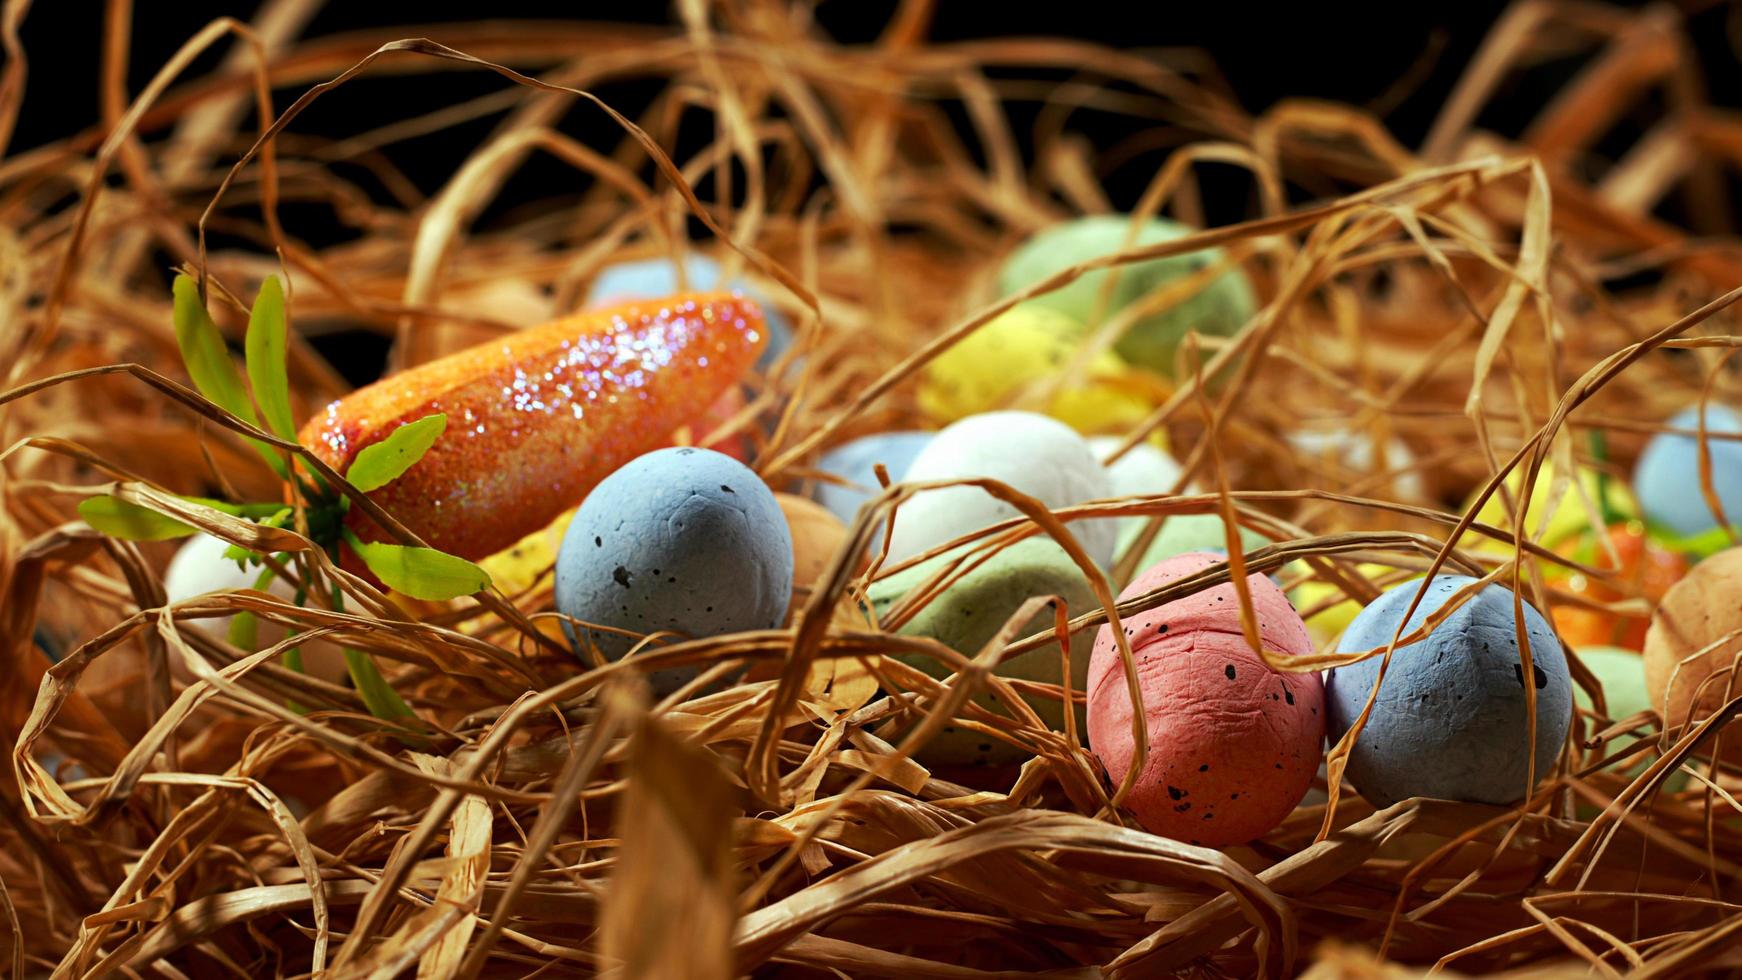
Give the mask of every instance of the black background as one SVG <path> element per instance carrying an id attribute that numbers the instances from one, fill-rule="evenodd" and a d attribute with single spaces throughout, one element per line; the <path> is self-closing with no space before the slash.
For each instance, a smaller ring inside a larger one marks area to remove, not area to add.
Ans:
<path id="1" fill-rule="evenodd" d="M 1234 98 L 1254 114 L 1289 96 L 1335 100 L 1374 110 L 1405 146 L 1417 146 L 1505 5 L 1493 2 L 1355 4 L 1210 2 L 1052 2 L 938 0 L 929 34 L 940 41 L 1012 36 L 1073 37 L 1133 50 L 1194 47 L 1208 52 Z M 37 0 L 21 28 L 30 74 L 13 153 L 96 126 L 104 5 L 96 0 Z M 305 37 L 389 26 L 464 48 L 463 29 L 452 26 L 482 19 L 561 19 L 672 24 L 676 14 L 666 2 L 615 3 L 490 0 L 485 3 L 414 3 L 332 0 L 305 31 Z M 293 124 L 294 133 L 330 138 L 342 137 L 511 84 L 485 71 L 369 77 L 319 101 Z M 138 0 L 132 27 L 129 97 L 138 92 L 182 43 L 217 15 L 249 19 L 258 4 Z M 1683 0 L 1666 8 L 1684 17 L 1712 102 L 1742 106 L 1742 5 Z M 1590 59 L 1589 47 L 1510 76 L 1478 121 L 1483 127 L 1515 136 Z M 497 122 L 485 119 L 393 146 L 392 159 L 426 194 L 437 191 Z M 827 0 L 814 8 L 818 25 L 843 43 L 872 42 L 897 7 L 893 0 Z M 535 157 L 491 209 L 498 213 L 574 192 L 572 168 Z M 1662 115 L 1662 101 L 1648 96 L 1582 166 L 1598 171 Z M 564 132 L 602 148 L 614 145 L 622 133 L 601 112 L 579 105 L 561 122 Z M 317 247 L 331 244 L 347 232 L 317 208 L 283 212 L 291 233 Z M 1220 193 L 1212 181 L 1204 184 L 1212 225 L 1250 215 L 1250 183 Z M 1117 206 L 1134 202 L 1160 158 L 1108 174 L 1106 191 Z M 634 81 L 594 89 L 597 94 L 632 117 L 659 90 L 657 81 Z M 1105 148 L 1144 121 L 1083 113 L 1072 124 Z M 374 372 L 380 350 L 332 350 L 339 367 L 359 382 Z M 214 69 L 228 45 L 196 62 L 193 76 Z M 299 92 L 274 92 L 281 111 Z M 1017 117 L 1012 128 L 1022 137 L 1025 121 Z"/>

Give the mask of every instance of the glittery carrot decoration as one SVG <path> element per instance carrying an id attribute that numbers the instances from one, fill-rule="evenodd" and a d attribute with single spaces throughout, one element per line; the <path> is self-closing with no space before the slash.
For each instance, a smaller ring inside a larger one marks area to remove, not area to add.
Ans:
<path id="1" fill-rule="evenodd" d="M 667 444 L 672 430 L 695 421 L 753 365 L 766 339 L 762 310 L 753 302 L 724 292 L 673 297 L 574 315 L 459 352 L 379 381 L 327 406 L 303 427 L 298 441 L 343 473 L 358 453 L 403 426 L 434 414 L 446 414 L 446 428 L 412 468 L 370 496 L 433 547 L 464 558 L 480 558 L 505 548 L 577 504 L 595 484 L 630 459 Z M 366 542 L 385 538 L 359 510 L 349 512 L 346 523 Z"/>

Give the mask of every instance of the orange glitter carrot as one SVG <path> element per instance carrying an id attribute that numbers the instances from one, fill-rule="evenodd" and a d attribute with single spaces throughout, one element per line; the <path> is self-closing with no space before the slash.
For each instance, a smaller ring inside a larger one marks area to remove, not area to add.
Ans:
<path id="1" fill-rule="evenodd" d="M 542 527 L 576 504 L 603 478 L 631 459 L 669 443 L 672 431 L 701 417 L 754 363 L 767 338 L 761 309 L 752 301 L 726 293 L 707 293 L 644 301 L 574 315 L 462 351 L 376 382 L 332 404 L 305 424 L 298 438 L 317 456 L 343 474 L 357 453 L 403 425 L 434 413 L 446 413 L 447 428 L 425 455 L 400 477 L 369 496 L 433 547 L 467 559 L 487 557 Z M 346 521 L 362 540 L 384 540 L 384 533 L 354 508 Z"/>

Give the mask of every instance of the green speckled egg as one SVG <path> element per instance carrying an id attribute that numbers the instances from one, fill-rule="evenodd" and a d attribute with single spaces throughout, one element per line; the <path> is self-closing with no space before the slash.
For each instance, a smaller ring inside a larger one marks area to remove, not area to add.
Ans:
<path id="1" fill-rule="evenodd" d="M 1146 569 L 1162 561 L 1184 553 L 1203 551 L 1220 552 L 1226 549 L 1226 534 L 1221 516 L 1214 514 L 1186 514 L 1167 517 L 1136 568 Z M 1117 553 L 1122 556 L 1142 532 L 1143 522 L 1134 521 L 1122 528 Z M 1246 552 L 1270 544 L 1268 538 L 1242 526 L 1238 532 Z"/>
<path id="2" fill-rule="evenodd" d="M 1133 241 L 1127 241 L 1131 219 L 1118 214 L 1077 218 L 1041 231 L 1015 250 L 1001 268 L 997 282 L 1001 295 L 1010 295 L 1077 263 L 1133 247 L 1162 243 L 1190 235 L 1195 229 L 1168 219 L 1152 218 L 1142 223 Z M 1171 377 L 1175 350 L 1188 330 L 1216 336 L 1233 336 L 1254 314 L 1258 305 L 1250 284 L 1240 269 L 1228 269 L 1195 294 L 1165 310 L 1134 323 L 1115 348 L 1126 361 Z M 1122 266 L 1103 317 L 1111 314 L 1173 281 L 1222 260 L 1221 249 L 1204 250 Z M 1109 270 L 1097 270 L 1034 300 L 1093 326 L 1100 322 L 1094 313 Z"/>
<path id="3" fill-rule="evenodd" d="M 1027 598 L 1039 595 L 1063 596 L 1073 617 L 1098 607 L 1086 577 L 1055 542 L 1047 538 L 1030 538 L 1003 550 L 957 581 L 900 629 L 900 633 L 930 637 L 969 657 L 975 655 Z M 1007 765 L 1027 760 L 1026 754 L 1004 742 L 950 724 L 917 755 L 923 765 Z M 874 611 L 881 620 L 908 590 L 924 584 L 951 555 L 943 555 L 873 584 L 868 592 Z M 1006 661 L 998 669 L 1001 676 L 1055 684 L 1062 683 L 1058 649 L 1049 646 Z M 1071 660 L 1073 690 L 1083 692 L 1094 632 L 1086 629 L 1073 636 Z M 1052 728 L 1063 730 L 1062 704 L 1035 697 L 1028 702 Z M 928 657 L 911 657 L 907 663 L 940 677 L 947 673 L 943 665 Z M 992 691 L 977 695 L 976 702 L 996 713 L 1011 714 Z M 1052 627 L 1052 612 L 1044 611 L 1024 627 L 1023 635 Z"/>

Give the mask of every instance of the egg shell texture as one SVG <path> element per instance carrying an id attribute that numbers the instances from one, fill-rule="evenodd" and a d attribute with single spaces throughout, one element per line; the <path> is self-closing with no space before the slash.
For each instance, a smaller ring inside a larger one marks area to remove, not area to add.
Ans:
<path id="1" fill-rule="evenodd" d="M 1718 521 L 1704 497 L 1700 476 L 1700 454 L 1698 437 L 1660 432 L 1652 437 L 1637 462 L 1633 480 L 1642 507 L 1648 519 L 1686 537 L 1718 527 Z M 1734 526 L 1742 521 L 1742 442 L 1728 439 L 1707 439 L 1706 446 L 1711 458 L 1711 481 L 1727 518 Z M 1742 433 L 1742 416 L 1721 405 L 1708 405 L 1705 415 L 1707 432 Z M 1669 428 L 1698 430 L 1701 416 L 1697 406 L 1682 410 L 1667 422 Z"/>
<path id="2" fill-rule="evenodd" d="M 1066 221 L 1041 231 L 1015 250 L 1001 268 L 998 279 L 1001 295 L 1010 295 L 1080 262 L 1132 248 L 1175 240 L 1194 232 L 1190 227 L 1164 218 L 1148 218 L 1131 237 L 1131 218 L 1120 215 L 1098 215 Z M 1256 312 L 1257 300 L 1243 272 L 1236 268 L 1223 272 L 1196 293 L 1165 310 L 1135 322 L 1115 346 L 1119 355 L 1129 362 L 1171 377 L 1175 351 L 1188 330 L 1221 337 L 1235 334 Z M 1222 250 L 1213 248 L 1121 266 L 1105 315 L 1109 316 L 1166 285 L 1223 260 Z M 1097 270 L 1029 302 L 1051 307 L 1091 327 L 1110 270 Z"/>
<path id="3" fill-rule="evenodd" d="M 1135 567 L 1146 568 L 1179 555 L 1194 552 L 1223 551 L 1226 547 L 1225 524 L 1218 514 L 1181 514 L 1166 517 L 1154 538 Z M 1121 554 L 1134 545 L 1142 531 L 1143 521 L 1121 527 L 1118 550 Z M 1264 536 L 1244 527 L 1238 527 L 1237 534 L 1244 550 L 1250 551 L 1271 543 Z"/>
<path id="4" fill-rule="evenodd" d="M 1066 368 L 1073 361 L 1086 330 L 1077 320 L 1043 305 L 1021 304 L 992 319 L 927 364 L 917 394 L 920 407 L 939 422 L 948 423 L 970 415 L 1006 407 L 1029 386 Z M 1083 432 L 1117 431 L 1130 428 L 1143 420 L 1153 407 L 1132 371 L 1112 352 L 1104 352 L 1088 361 L 1085 372 L 1060 388 L 1046 407 L 1046 413 Z"/>
<path id="5" fill-rule="evenodd" d="M 884 464 L 892 482 L 900 482 L 919 453 L 934 437 L 935 433 L 920 431 L 896 431 L 865 436 L 834 447 L 823 454 L 815 467 L 818 471 L 831 474 L 850 482 L 852 487 L 818 481 L 811 493 L 815 499 L 849 526 L 856 518 L 858 510 L 873 494 L 878 487 L 875 471 L 876 463 Z"/>
<path id="6" fill-rule="evenodd" d="M 918 453 L 903 482 L 920 482 L 979 477 L 995 478 L 1055 509 L 1110 496 L 1111 480 L 1082 437 L 1055 419 L 1028 412 L 992 412 L 965 418 L 944 429 Z M 989 525 L 1021 515 L 1015 507 L 972 485 L 923 492 L 903 503 L 895 519 L 889 549 L 889 559 L 897 562 Z M 1118 531 L 1114 521 L 1104 520 L 1074 521 L 1067 526 L 1090 557 L 1104 568 L 1110 564 Z"/>
<path id="7" fill-rule="evenodd" d="M 1576 535 L 1591 530 L 1592 524 L 1580 490 L 1573 487 L 1569 480 L 1556 498 L 1555 467 L 1545 461 L 1532 486 L 1525 519 L 1527 533 L 1545 547 L 1552 547 Z M 1638 515 L 1638 506 L 1622 480 L 1608 479 L 1606 492 L 1609 503 L 1619 517 L 1628 518 Z M 1510 532 L 1512 525 L 1501 496 L 1496 491 L 1478 512 L 1476 520 Z M 1599 489 L 1602 478 L 1597 470 L 1581 466 L 1576 471 L 1580 487 L 1593 505 L 1600 505 Z M 1473 548 L 1491 553 L 1511 553 L 1512 544 L 1481 536 L 1468 540 Z M 1512 492 L 1516 504 L 1518 491 L 1523 485 L 1523 466 L 1508 474 L 1505 483 Z M 1545 523 L 1544 518 L 1553 499 L 1558 499 L 1553 515 Z M 1480 487 L 1467 499 L 1464 510 L 1468 510 Z M 1553 566 L 1546 566 L 1545 573 L 1554 575 Z"/>
<path id="8" fill-rule="evenodd" d="M 1098 607 L 1087 578 L 1055 541 L 1032 537 L 1002 550 L 968 572 L 900 628 L 902 634 L 932 637 L 966 656 L 975 656 L 1027 599 L 1038 595 L 1063 597 L 1070 615 L 1076 616 Z M 1025 761 L 1029 756 L 1007 743 L 949 724 L 920 751 L 921 764 L 954 765 L 997 765 Z M 927 581 L 956 556 L 952 551 L 873 583 L 867 591 L 874 611 L 881 621 L 904 595 Z M 1001 676 L 1055 684 L 1062 684 L 1059 650 L 1053 645 L 1002 661 L 996 672 Z M 1073 691 L 1084 691 L 1092 636 L 1086 629 L 1073 635 L 1071 665 Z M 1033 697 L 1027 702 L 1054 730 L 1063 730 L 1062 703 Z M 913 656 L 902 658 L 915 667 L 942 678 L 949 671 L 933 657 Z M 1053 612 L 1044 609 L 1024 626 L 1019 636 L 1053 628 Z M 995 692 L 981 692 L 974 701 L 996 713 L 1010 714 Z"/>
<path id="9" fill-rule="evenodd" d="M 1518 646 L 1511 590 L 1492 583 L 1462 605 L 1421 642 L 1396 648 L 1374 709 L 1350 753 L 1346 776 L 1367 800 L 1380 808 L 1416 796 L 1502 805 L 1523 799 L 1532 752 L 1527 735 L 1525 676 Z M 1545 618 L 1526 602 L 1523 613 L 1533 659 L 1536 704 L 1535 777 L 1540 780 L 1550 775 L 1571 721 L 1572 685 L 1562 647 Z M 1387 646 L 1422 583 L 1416 580 L 1392 587 L 1358 614 L 1339 642 L 1339 652 L 1356 652 Z M 1341 739 L 1364 707 L 1379 673 L 1379 656 L 1331 671 L 1325 683 L 1331 739 Z M 1474 580 L 1463 576 L 1437 576 L 1403 632 L 1411 632 Z"/>
<path id="10" fill-rule="evenodd" d="M 1346 474 L 1347 479 L 1333 481 L 1328 488 L 1340 490 L 1357 483 L 1364 494 L 1386 493 L 1405 500 L 1422 500 L 1428 495 L 1421 474 L 1415 470 L 1416 458 L 1406 443 L 1394 437 L 1383 441 L 1383 461 L 1372 433 L 1333 429 L 1295 431 L 1288 436 L 1288 442 L 1298 453 L 1315 463 L 1309 476 Z M 1393 474 L 1388 480 L 1378 480 L 1377 473 Z"/>
<path id="11" fill-rule="evenodd" d="M 1149 741 L 1147 758 L 1126 803 L 1145 828 L 1157 834 L 1206 846 L 1228 846 L 1252 840 L 1275 828 L 1303 798 L 1320 763 L 1324 724 L 1323 689 L 1317 673 L 1276 673 L 1251 649 L 1241 631 L 1239 599 L 1232 583 L 1226 583 L 1123 619 L 1121 626 L 1129 638 L 1136 663 Z M 1088 731 L 1091 745 L 1115 786 L 1125 778 L 1136 755 L 1129 690 L 1111 624 L 1097 634 L 1088 677 Z M 1299 656 L 1312 651 L 1304 625 L 1281 591 L 1264 576 L 1253 574 L 1247 581 L 1263 644 L 1269 649 Z M 1120 595 L 1123 601 L 1223 562 L 1223 558 L 1190 552 L 1150 567 Z"/>
<path id="12" fill-rule="evenodd" d="M 1181 467 L 1169 454 L 1152 444 L 1145 442 L 1134 446 L 1116 461 L 1105 466 L 1111 486 L 1111 497 L 1168 494 L 1183 472 Z M 1125 439 L 1119 436 L 1097 436 L 1088 440 L 1092 453 L 1104 463 Z M 1125 541 L 1140 530 L 1149 518 L 1138 516 L 1116 520 L 1120 536 L 1118 552 L 1122 553 Z M 1183 492 L 1195 492 L 1192 487 L 1187 486 Z"/>
<path id="13" fill-rule="evenodd" d="M 230 546 L 228 542 L 209 534 L 199 533 L 188 538 L 177 551 L 165 571 L 163 583 L 168 603 L 174 603 L 209 593 L 253 589 L 263 569 L 253 566 L 243 567 L 223 556 Z M 341 648 L 328 641 L 319 640 L 300 646 L 304 670 L 311 675 L 332 682 L 339 682 L 347 676 Z M 285 639 L 286 629 L 262 618 L 257 625 L 257 649 L 263 649 Z M 226 640 L 233 616 L 188 621 L 216 638 Z M 294 601 L 296 591 L 289 581 L 275 577 L 264 591 L 283 600 Z M 170 657 L 170 664 L 177 677 L 185 681 L 193 678 L 181 672 L 181 657 Z"/>
<path id="14" fill-rule="evenodd" d="M 676 265 L 668 258 L 661 257 L 615 263 L 599 271 L 589 292 L 588 306 L 597 308 L 638 300 L 655 299 L 685 291 L 709 291 L 724 290 L 742 293 L 762 307 L 769 339 L 757 363 L 758 370 L 767 370 L 792 344 L 792 331 L 789 320 L 768 301 L 764 294 L 741 279 L 723 283 L 723 270 L 719 263 L 709 256 L 691 252 L 682 257 L 685 283 L 680 284 Z"/>
<path id="15" fill-rule="evenodd" d="M 761 311 L 753 302 L 725 294 L 700 294 L 580 314 L 510 335 L 395 374 L 333 403 L 305 423 L 299 441 L 334 469 L 343 474 L 359 452 L 401 426 L 438 412 L 448 416 L 445 430 L 416 465 L 369 496 L 432 546 L 464 558 L 479 559 L 506 548 L 574 506 L 600 480 L 623 463 L 666 442 L 674 429 L 693 420 L 742 375 L 764 343 Z M 347 521 L 363 540 L 383 540 L 387 535 L 353 507 Z"/>
<path id="16" fill-rule="evenodd" d="M 836 516 L 820 505 L 806 498 L 784 493 L 776 493 L 775 497 L 787 521 L 792 540 L 794 564 L 794 605 L 801 601 L 800 589 L 808 589 L 826 572 L 831 562 L 846 540 L 847 528 Z"/>
<path id="17" fill-rule="evenodd" d="M 752 471 L 721 453 L 696 448 L 671 448 L 643 455 L 610 475 L 582 503 L 565 536 L 556 568 L 555 599 L 560 612 L 585 622 L 644 634 L 669 630 L 691 639 L 781 626 L 789 606 L 793 580 L 793 539 L 773 493 Z M 611 660 L 623 656 L 635 641 L 613 634 L 588 629 L 587 636 Z M 654 672 L 655 689 L 667 693 L 697 674 L 694 667 Z"/>
<path id="18" fill-rule="evenodd" d="M 1652 618 L 1645 637 L 1644 660 L 1647 687 L 1668 731 L 1680 735 L 1686 726 L 1703 720 L 1742 691 L 1742 674 L 1729 670 L 1742 652 L 1742 635 L 1723 640 L 1734 631 L 1742 630 L 1742 548 L 1729 549 L 1702 561 L 1664 595 Z M 1742 737 L 1732 730 L 1718 735 L 1722 757 L 1742 764 Z"/>

